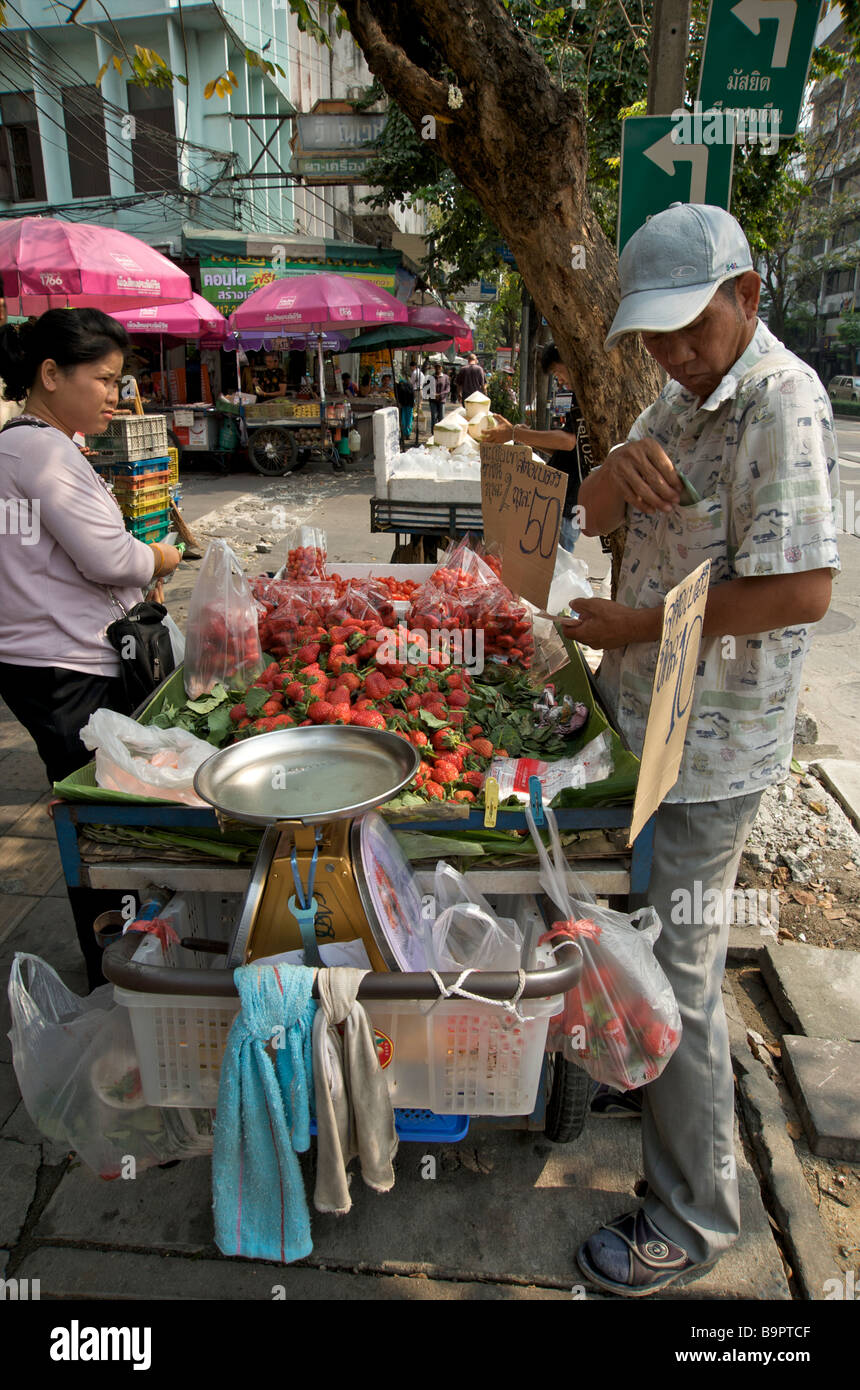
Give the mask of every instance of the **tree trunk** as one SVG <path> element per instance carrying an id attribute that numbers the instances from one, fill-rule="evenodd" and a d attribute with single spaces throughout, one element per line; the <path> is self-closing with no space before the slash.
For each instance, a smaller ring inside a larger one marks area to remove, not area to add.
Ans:
<path id="1" fill-rule="evenodd" d="M 577 91 L 557 88 L 545 64 L 498 0 L 439 0 L 417 9 L 412 0 L 339 0 L 372 72 L 420 130 L 426 116 L 434 116 L 439 154 L 480 203 L 509 246 L 539 312 L 546 318 L 572 379 L 598 461 L 625 436 L 637 414 L 657 396 L 661 385 L 658 370 L 635 337 L 627 338 L 607 356 L 602 345 L 618 304 L 617 258 L 591 207 L 586 186 L 587 146 L 582 100 Z M 444 62 L 455 73 L 463 105 L 450 107 L 448 81 L 435 75 Z"/>

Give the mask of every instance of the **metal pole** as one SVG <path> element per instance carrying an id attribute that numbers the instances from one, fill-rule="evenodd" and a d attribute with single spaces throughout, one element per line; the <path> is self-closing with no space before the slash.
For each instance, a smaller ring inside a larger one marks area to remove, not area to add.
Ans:
<path id="1" fill-rule="evenodd" d="M 520 342 L 520 415 L 525 424 L 526 418 L 530 329 L 530 295 L 524 284 L 522 292 L 522 312 Z"/>
<path id="2" fill-rule="evenodd" d="M 684 106 L 686 91 L 685 71 L 688 53 L 691 9 L 691 0 L 654 0 L 652 22 L 647 109 L 649 115 L 667 115 Z"/>

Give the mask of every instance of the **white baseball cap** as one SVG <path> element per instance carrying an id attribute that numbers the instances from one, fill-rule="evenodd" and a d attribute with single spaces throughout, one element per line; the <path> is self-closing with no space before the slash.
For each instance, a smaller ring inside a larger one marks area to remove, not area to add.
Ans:
<path id="1" fill-rule="evenodd" d="M 704 309 L 723 282 L 754 268 L 748 240 L 736 219 L 721 207 L 674 203 L 640 227 L 623 247 L 618 265 L 622 299 L 604 346 L 608 352 L 624 334 L 632 332 L 672 332 L 692 322 Z"/>

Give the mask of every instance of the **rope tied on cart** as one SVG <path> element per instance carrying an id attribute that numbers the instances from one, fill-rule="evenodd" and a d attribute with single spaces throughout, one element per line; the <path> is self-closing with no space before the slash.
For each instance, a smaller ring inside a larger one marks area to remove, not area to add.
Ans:
<path id="1" fill-rule="evenodd" d="M 518 1022 L 527 1022 L 529 1018 L 521 1013 L 518 1005 L 526 985 L 526 972 L 522 969 L 517 970 L 518 986 L 512 998 L 508 1000 L 493 999 L 471 992 L 463 987 L 465 980 L 473 973 L 482 974 L 473 968 L 467 968 L 462 971 L 453 985 L 449 987 L 445 986 L 439 974 L 432 968 L 428 972 L 432 977 L 439 991 L 438 997 L 422 1012 L 429 1015 L 442 1001 L 455 997 L 469 1000 L 473 1002 L 491 1005 L 495 1008 L 502 1007 L 515 1016 Z"/>

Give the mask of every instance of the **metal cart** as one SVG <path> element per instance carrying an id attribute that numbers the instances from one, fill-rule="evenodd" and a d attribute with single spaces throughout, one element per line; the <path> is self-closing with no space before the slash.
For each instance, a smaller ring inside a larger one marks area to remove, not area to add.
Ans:
<path id="1" fill-rule="evenodd" d="M 288 416 L 272 419 L 244 419 L 249 435 L 249 456 L 254 469 L 264 476 L 278 477 L 294 470 L 310 456 L 316 456 L 331 463 L 335 471 L 342 471 L 344 466 L 334 438 L 335 429 L 348 430 L 351 422 L 349 402 L 326 403 L 326 442 L 300 447 L 298 437 L 299 430 L 315 431 L 319 437 L 321 427 L 319 417 L 304 416 L 300 417 Z"/>

